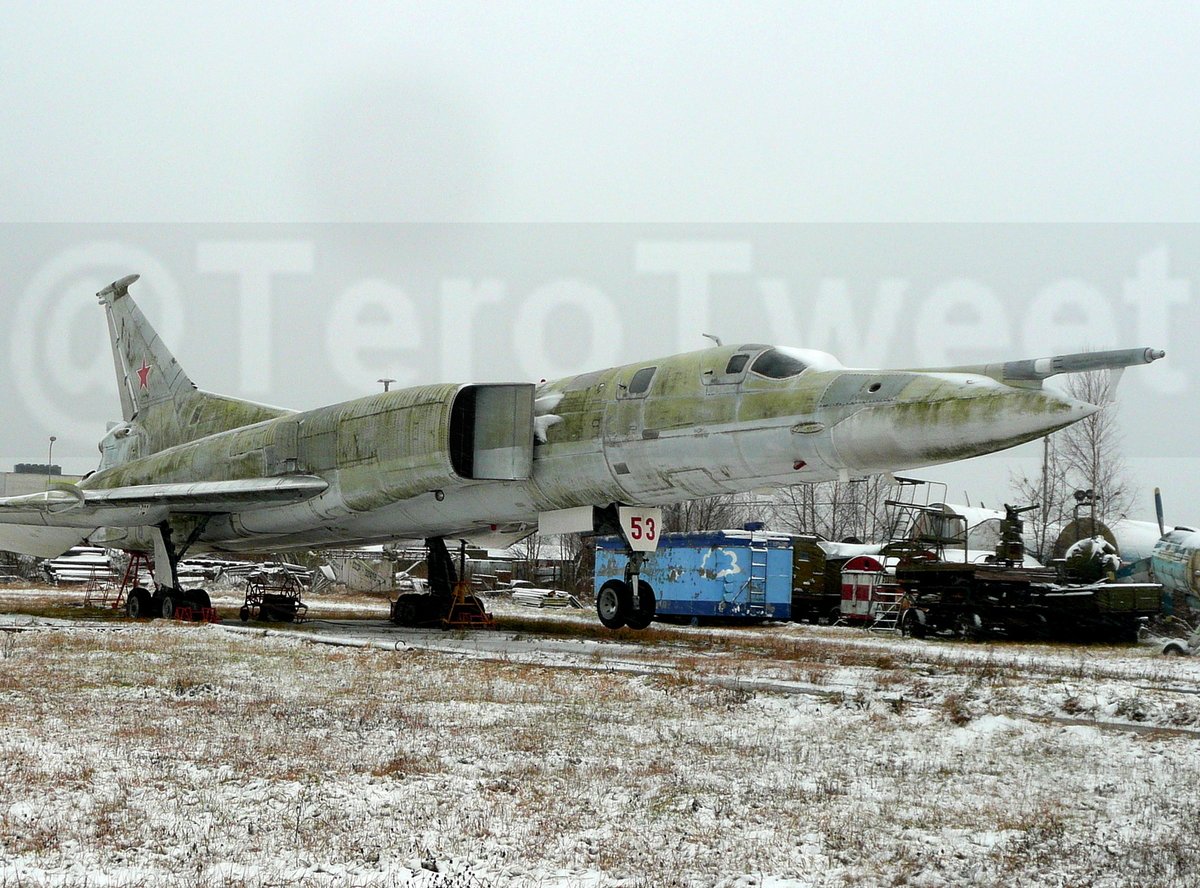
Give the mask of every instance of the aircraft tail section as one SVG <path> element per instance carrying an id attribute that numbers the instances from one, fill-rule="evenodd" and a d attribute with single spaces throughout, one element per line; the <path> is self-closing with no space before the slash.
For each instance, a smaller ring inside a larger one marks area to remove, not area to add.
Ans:
<path id="1" fill-rule="evenodd" d="M 145 317 L 128 293 L 129 286 L 139 279 L 139 275 L 130 275 L 115 282 L 96 295 L 105 307 L 122 405 L 123 419 L 128 422 L 147 409 L 197 390 L 195 386 Z"/>
<path id="2" fill-rule="evenodd" d="M 106 311 L 123 416 L 126 423 L 137 423 L 149 452 L 155 452 L 212 434 L 289 414 L 290 411 L 200 391 L 195 385 L 130 296 L 129 288 L 140 276 L 129 274 L 96 294 Z"/>

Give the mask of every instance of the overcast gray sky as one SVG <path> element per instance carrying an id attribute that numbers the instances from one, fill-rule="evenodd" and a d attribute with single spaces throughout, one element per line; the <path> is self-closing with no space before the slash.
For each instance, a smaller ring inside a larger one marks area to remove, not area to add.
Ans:
<path id="1" fill-rule="evenodd" d="M 3 160 L 0 208 L 7 220 L 248 221 L 373 220 L 534 221 L 1192 221 L 1199 202 L 1198 6 L 1185 3 L 385 3 L 6 3 L 0 41 Z"/>
<path id="2" fill-rule="evenodd" d="M 690 347 L 681 318 L 687 295 L 652 287 L 655 244 L 698 242 L 751 251 L 741 282 L 759 301 L 747 311 L 742 289 L 711 294 L 711 325 L 754 340 L 813 338 L 803 322 L 844 281 L 851 350 L 869 340 L 880 358 L 854 354 L 855 363 L 905 364 L 952 348 L 914 340 L 938 331 L 965 348 L 951 324 L 914 326 L 916 316 L 938 319 L 940 292 L 965 278 L 992 293 L 974 307 L 977 334 L 992 303 L 1001 305 L 1003 335 L 965 350 L 984 359 L 1033 356 L 1045 348 L 1097 346 L 1108 330 L 1117 344 L 1168 346 L 1175 370 L 1126 385 L 1128 440 L 1143 482 L 1179 491 L 1200 523 L 1200 472 L 1196 471 L 1200 250 L 1192 226 L 1085 228 L 1083 223 L 1194 223 L 1200 203 L 1199 14 L 1195 5 L 1090 3 L 668 4 L 4 4 L 0 41 L 0 209 L 6 284 L 0 319 L 10 331 L 38 323 L 39 347 L 9 341 L 8 417 L 0 454 L 30 460 L 78 400 L 116 391 L 107 377 L 95 392 L 65 383 L 64 341 L 86 352 L 104 330 L 87 288 L 109 268 L 70 269 L 71 284 L 54 283 L 84 314 L 39 301 L 52 276 L 94 245 L 114 244 L 112 265 L 148 262 L 147 314 L 178 309 L 179 355 L 207 387 L 302 407 L 359 393 L 332 359 L 307 375 L 288 368 L 292 351 L 329 352 L 328 331 L 349 303 L 403 291 L 396 329 L 429 327 L 405 339 L 411 375 L 522 377 L 592 359 L 628 359 Z M 292 292 L 271 291 L 306 305 L 307 326 L 236 283 L 228 242 L 298 242 Z M 449 281 L 498 278 L 509 299 L 503 347 L 475 332 L 457 364 Z M 563 347 L 545 328 L 539 285 L 572 280 L 571 303 L 598 291 L 611 308 L 575 331 L 583 348 Z M 594 228 L 443 230 L 240 228 L 231 223 L 423 222 L 627 222 L 606 236 Z M 1160 255 L 1174 284 L 1158 308 L 1170 341 L 1135 341 L 1137 302 L 1124 285 Z M 944 229 L 763 229 L 766 222 L 1065 222 L 1044 239 L 1031 229 L 977 229 L 954 238 Z M 1097 327 L 1022 322 L 1048 288 L 1092 287 L 1078 299 L 1108 312 Z M 998 501 L 1012 457 L 942 472 L 955 487 Z M 289 332 L 288 349 L 261 350 L 204 319 L 209 309 L 236 315 L 238 331 L 259 318 Z M 42 416 L 30 403 L 30 378 L 57 373 L 53 410 Z M 890 303 L 887 280 L 906 280 L 902 322 L 872 323 Z M 91 461 L 83 429 L 63 433 L 63 457 Z M 111 226 L 118 223 L 211 223 L 205 228 Z M 353 371 L 373 380 L 374 363 L 359 355 Z M 743 228 L 709 230 L 696 224 L 733 222 Z M 68 229 L 33 226 L 45 222 L 85 223 Z M 787 252 L 816 259 L 788 266 Z M 616 315 L 616 336 L 597 330 Z M 164 279 L 180 287 L 174 304 Z"/>

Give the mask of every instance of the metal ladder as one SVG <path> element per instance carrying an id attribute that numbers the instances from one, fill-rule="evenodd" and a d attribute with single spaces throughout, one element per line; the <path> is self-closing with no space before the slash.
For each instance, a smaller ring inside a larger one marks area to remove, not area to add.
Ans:
<path id="1" fill-rule="evenodd" d="M 747 601 L 748 609 L 751 614 L 764 614 L 766 610 L 768 572 L 768 544 L 765 536 L 752 535 L 750 545 L 751 560 L 750 565 L 750 575 L 747 585 Z"/>
<path id="2" fill-rule="evenodd" d="M 879 585 L 872 592 L 872 597 L 875 604 L 874 620 L 868 629 L 873 632 L 883 632 L 900 633 L 900 620 L 902 613 L 900 605 L 905 593 L 900 587 L 891 585 Z"/>
<path id="3" fill-rule="evenodd" d="M 129 562 L 119 582 L 113 569 L 93 573 L 85 588 L 83 607 L 107 608 L 118 611 L 124 606 L 128 591 L 139 584 L 143 572 L 150 573 L 150 561 L 148 557 L 140 554 L 131 554 Z"/>

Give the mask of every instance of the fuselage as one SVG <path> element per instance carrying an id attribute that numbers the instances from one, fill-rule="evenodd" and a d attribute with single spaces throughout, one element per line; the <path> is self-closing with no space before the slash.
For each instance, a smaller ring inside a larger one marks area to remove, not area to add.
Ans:
<path id="1" fill-rule="evenodd" d="M 1200 532 L 1189 528 L 1176 528 L 1163 536 L 1155 546 L 1150 556 L 1155 581 L 1162 582 L 1166 591 L 1174 598 L 1176 613 L 1180 613 L 1180 604 L 1194 609 L 1200 594 Z"/>
<path id="2" fill-rule="evenodd" d="M 206 436 L 150 455 L 139 454 L 137 422 L 116 432 L 125 445 L 106 438 L 106 462 L 79 486 L 87 489 L 202 480 L 235 480 L 299 474 L 320 476 L 330 484 L 324 493 L 303 503 L 213 516 L 201 525 L 191 519 L 145 509 L 143 526 L 167 519 L 194 527 L 197 545 L 228 551 L 366 543 L 401 537 L 462 536 L 533 528 L 540 512 L 613 503 L 655 505 L 724 493 L 909 469 L 1001 450 L 1052 432 L 1091 413 L 1096 408 L 1038 388 L 1014 387 L 971 373 L 847 369 L 825 353 L 753 345 L 713 348 L 527 386 L 482 386 L 447 384 L 408 388 L 280 417 Z M 137 527 L 110 527 L 96 539 L 122 548 L 147 548 L 149 538 Z"/>

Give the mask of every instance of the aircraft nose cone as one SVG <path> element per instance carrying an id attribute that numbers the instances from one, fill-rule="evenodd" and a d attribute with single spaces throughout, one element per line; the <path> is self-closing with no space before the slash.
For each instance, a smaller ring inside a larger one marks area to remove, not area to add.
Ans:
<path id="1" fill-rule="evenodd" d="M 942 379 L 915 394 L 902 397 L 893 402 L 861 409 L 837 424 L 832 431 L 832 444 L 847 468 L 864 472 L 886 471 L 888 466 L 911 468 L 973 457 L 1006 449 L 1043 436 L 1094 414 L 1100 407 L 1055 392 L 1006 386 L 983 377 L 965 377 L 958 379 Z"/>
<path id="2" fill-rule="evenodd" d="M 1044 393 L 1051 397 L 1057 397 L 1066 404 L 1073 416 L 1072 422 L 1085 418 L 1094 414 L 1100 411 L 1103 407 L 1088 402 L 1075 399 L 1068 396 L 1049 392 Z"/>

